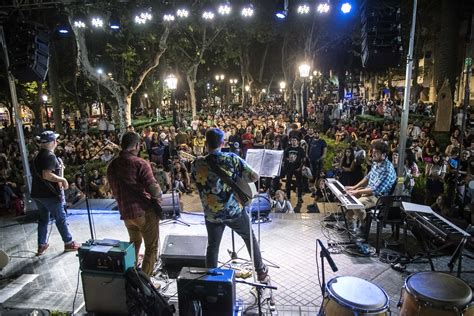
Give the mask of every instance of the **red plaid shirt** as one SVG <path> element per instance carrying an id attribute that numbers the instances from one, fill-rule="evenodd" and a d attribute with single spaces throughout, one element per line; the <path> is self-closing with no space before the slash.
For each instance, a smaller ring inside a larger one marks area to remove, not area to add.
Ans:
<path id="1" fill-rule="evenodd" d="M 107 177 L 114 196 L 117 201 L 120 213 L 123 220 L 136 218 L 145 214 L 145 210 L 151 209 L 150 195 L 146 190 L 151 184 L 156 182 L 149 162 L 130 153 L 123 150 L 109 165 L 107 169 Z"/>

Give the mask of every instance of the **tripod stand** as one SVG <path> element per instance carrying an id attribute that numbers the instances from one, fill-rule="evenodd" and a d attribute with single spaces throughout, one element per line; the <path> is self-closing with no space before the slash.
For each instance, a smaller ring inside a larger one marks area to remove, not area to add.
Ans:
<path id="1" fill-rule="evenodd" d="M 263 315 L 262 311 L 262 307 L 261 300 L 262 292 L 264 289 L 277 290 L 277 287 L 268 284 L 251 282 L 244 281 L 240 280 L 236 280 L 237 283 L 240 283 L 255 287 L 256 288 L 257 296 L 257 300 L 258 314 L 259 316 Z"/>
<path id="2" fill-rule="evenodd" d="M 177 206 L 176 204 L 175 197 L 175 187 L 174 189 L 175 181 L 175 177 L 174 173 L 175 171 L 173 162 L 171 162 L 170 167 L 171 189 L 172 202 L 172 206 L 173 210 L 172 217 L 161 222 L 160 224 L 164 225 L 169 224 L 180 224 L 185 226 L 190 227 L 190 224 L 187 223 L 180 219 L 180 216 L 178 212 L 177 213 L 177 208 L 179 208 L 179 202 Z"/>

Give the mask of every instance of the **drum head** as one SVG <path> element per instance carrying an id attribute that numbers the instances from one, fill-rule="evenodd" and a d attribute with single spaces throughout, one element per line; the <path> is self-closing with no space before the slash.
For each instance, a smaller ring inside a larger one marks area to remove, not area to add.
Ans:
<path id="1" fill-rule="evenodd" d="M 469 304 L 472 298 L 472 291 L 466 283 L 460 279 L 451 275 L 445 273 L 428 271 L 430 272 L 418 272 L 408 277 L 405 283 L 405 288 L 418 299 L 429 302 L 434 306 L 449 308 L 452 307 L 464 307 Z"/>
<path id="2" fill-rule="evenodd" d="M 388 295 L 380 288 L 378 286 L 360 278 L 349 276 L 344 276 L 340 277 L 335 277 L 328 282 L 327 291 L 330 297 L 342 305 L 353 310 L 374 312 L 383 310 L 387 308 L 389 301 Z"/>

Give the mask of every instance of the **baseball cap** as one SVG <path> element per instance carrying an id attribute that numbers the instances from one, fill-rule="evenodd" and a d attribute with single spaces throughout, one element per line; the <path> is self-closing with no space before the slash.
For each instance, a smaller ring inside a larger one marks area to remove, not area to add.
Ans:
<path id="1" fill-rule="evenodd" d="M 55 140 L 59 137 L 59 134 L 54 133 L 53 131 L 47 130 L 45 131 L 43 131 L 38 137 L 37 135 L 37 140 L 41 143 L 47 143 L 51 142 Z"/>

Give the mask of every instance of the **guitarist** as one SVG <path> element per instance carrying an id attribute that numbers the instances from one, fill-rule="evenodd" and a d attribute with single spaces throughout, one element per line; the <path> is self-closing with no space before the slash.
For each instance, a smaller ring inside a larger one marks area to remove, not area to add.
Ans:
<path id="1" fill-rule="evenodd" d="M 244 160 L 234 153 L 222 152 L 221 149 L 224 144 L 224 132 L 217 128 L 211 128 L 206 131 L 206 141 L 208 152 L 208 157 L 198 157 L 194 162 L 192 168 L 192 176 L 197 186 L 205 215 L 205 222 L 208 235 L 208 243 L 206 255 L 206 267 L 211 268 L 217 267 L 218 261 L 219 247 L 225 227 L 228 226 L 241 236 L 245 243 L 248 251 L 251 252 L 250 237 L 250 226 L 248 214 L 243 209 L 238 199 L 238 194 L 226 182 L 230 181 L 235 182 L 239 177 L 248 183 L 257 181 L 259 176 Z M 257 241 L 252 231 L 253 245 L 253 256 L 258 281 L 263 282 L 267 281 L 268 268 L 263 262 Z M 216 167 L 226 176 L 228 180 L 223 180 L 222 176 L 217 174 Z"/>
<path id="2" fill-rule="evenodd" d="M 68 181 L 62 176 L 63 170 L 62 162 L 55 156 L 54 151 L 57 146 L 57 134 L 51 131 L 44 131 L 38 138 L 40 149 L 33 162 L 33 176 L 31 196 L 35 201 L 39 210 L 38 233 L 38 247 L 37 256 L 42 255 L 49 247 L 47 235 L 48 227 L 50 216 L 55 219 L 56 225 L 64 243 L 64 251 L 76 251 L 81 245 L 73 240 L 68 227 L 63 201 L 63 190 L 68 189 Z"/>

